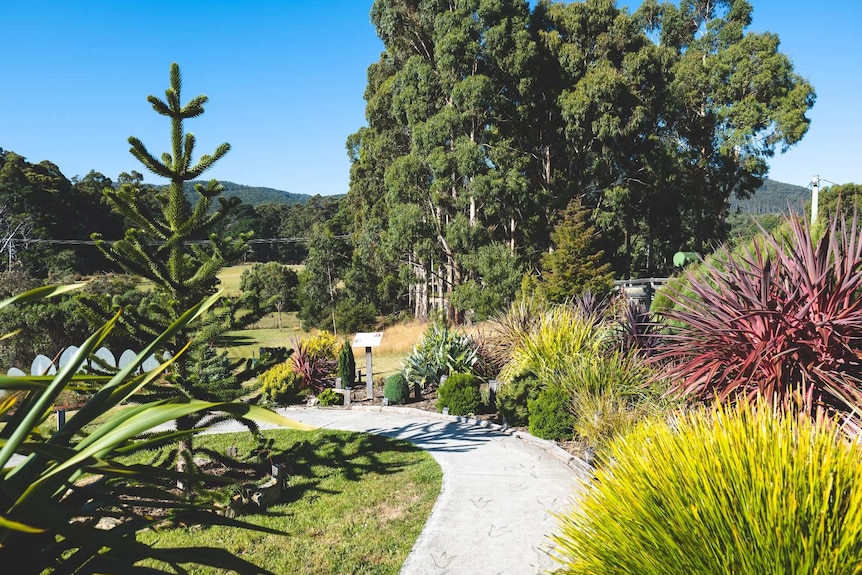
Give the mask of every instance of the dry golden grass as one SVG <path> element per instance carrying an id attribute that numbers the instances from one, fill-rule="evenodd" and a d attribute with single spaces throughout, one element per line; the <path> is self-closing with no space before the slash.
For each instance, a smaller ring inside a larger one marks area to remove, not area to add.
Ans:
<path id="1" fill-rule="evenodd" d="M 428 323 L 416 321 L 408 323 L 391 326 L 385 329 L 380 347 L 376 348 L 375 352 L 381 355 L 406 355 L 410 353 L 418 340 L 427 328 Z"/>

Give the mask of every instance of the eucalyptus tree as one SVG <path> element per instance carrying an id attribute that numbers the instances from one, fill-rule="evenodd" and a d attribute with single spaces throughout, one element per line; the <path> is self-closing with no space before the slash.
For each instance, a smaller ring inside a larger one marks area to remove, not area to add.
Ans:
<path id="1" fill-rule="evenodd" d="M 767 160 L 778 150 L 785 151 L 804 136 L 811 121 L 805 115 L 816 99 L 813 87 L 794 70 L 791 60 L 779 50 L 779 39 L 776 34 L 745 31 L 752 22 L 753 7 L 747 0 L 683 0 L 678 4 L 646 0 L 636 14 L 657 44 L 673 54 L 668 119 L 671 129 L 667 135 L 668 145 L 676 151 L 676 184 L 681 192 L 679 200 L 689 247 L 701 252 L 706 243 L 724 237 L 724 220 L 731 196 L 746 198 L 761 185 L 768 171 Z"/>
<path id="2" fill-rule="evenodd" d="M 512 144 L 517 131 L 506 124 L 520 120 L 521 91 L 529 86 L 528 63 L 534 46 L 528 31 L 529 13 L 527 2 L 475 0 L 456 3 L 401 0 L 378 0 L 372 8 L 372 19 L 387 50 L 369 70 L 366 113 L 369 125 L 350 138 L 348 145 L 353 160 L 351 201 L 364 206 L 363 216 L 389 220 L 387 244 L 393 259 L 409 266 L 414 280 L 410 293 L 416 315 L 427 315 L 431 303 L 445 307 L 450 318 L 457 321 L 461 311 L 451 305 L 450 297 L 455 288 L 475 276 L 475 270 L 466 268 L 465 261 L 479 246 L 491 243 L 497 235 L 514 249 L 517 225 L 511 221 L 519 216 L 510 197 L 521 197 L 525 187 L 522 171 L 525 155 Z"/>

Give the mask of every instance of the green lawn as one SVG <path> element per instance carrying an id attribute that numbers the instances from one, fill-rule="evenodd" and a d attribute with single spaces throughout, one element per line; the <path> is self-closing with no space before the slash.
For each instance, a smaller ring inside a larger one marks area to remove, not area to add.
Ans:
<path id="1" fill-rule="evenodd" d="M 259 356 L 259 347 L 293 347 L 292 341 L 310 336 L 309 332 L 303 331 L 296 312 L 281 313 L 281 330 L 279 326 L 277 314 L 273 313 L 266 316 L 250 329 L 236 331 L 228 333 L 227 351 L 231 358 L 250 358 Z M 388 376 L 400 370 L 404 359 L 410 351 L 424 328 L 420 329 L 400 329 L 396 327 L 391 335 L 387 329 L 384 335 L 384 347 L 373 350 L 373 373 L 375 378 Z M 238 293 L 242 273 L 253 264 L 244 264 L 225 268 L 219 275 L 221 286 L 230 294 Z M 365 354 L 364 349 L 355 348 L 354 353 L 357 366 L 364 371 L 365 365 Z M 339 337 L 352 341 L 353 334 L 339 334 Z M 299 271 L 302 266 L 290 266 Z"/>
<path id="2" fill-rule="evenodd" d="M 287 535 L 273 535 L 226 527 L 164 529 L 143 534 L 142 541 L 159 546 L 211 546 L 223 548 L 278 574 L 397 574 L 423 527 L 441 488 L 441 469 L 431 456 L 407 442 L 371 435 L 328 430 L 310 431 L 274 430 L 263 433 L 275 440 L 274 453 L 286 455 L 291 475 L 287 501 L 271 508 L 264 514 L 243 517 L 248 521 L 287 532 Z M 197 441 L 221 452 L 235 444 L 242 454 L 255 446 L 249 433 L 201 436 Z M 214 574 L 220 571 L 189 566 L 189 574 Z"/>

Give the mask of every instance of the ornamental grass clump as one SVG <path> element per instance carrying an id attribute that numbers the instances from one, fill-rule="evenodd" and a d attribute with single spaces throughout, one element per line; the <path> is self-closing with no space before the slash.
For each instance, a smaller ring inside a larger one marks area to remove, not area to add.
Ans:
<path id="1" fill-rule="evenodd" d="M 765 403 L 740 402 L 678 416 L 671 426 L 664 417 L 650 420 L 611 445 L 612 463 L 596 470 L 596 478 L 572 512 L 561 517 L 557 534 L 553 536 L 564 574 L 640 575 L 711 574 L 759 575 L 769 573 L 841 575 L 859 573 L 862 562 L 862 447 L 847 440 L 832 420 L 788 413 Z"/>
<path id="2" fill-rule="evenodd" d="M 858 217 L 854 217 L 849 224 L 833 219 L 826 234 L 815 243 L 807 226 L 796 216 L 788 221 L 789 233 L 765 235 L 763 241 L 730 254 L 701 276 L 690 275 L 688 289 L 668 293 L 676 306 L 663 314 L 676 328 L 666 338 L 656 359 L 669 365 L 665 374 L 672 383 L 671 393 L 707 402 L 749 399 L 756 396 L 812 414 L 821 409 L 839 415 L 850 433 L 858 434 L 862 423 L 859 411 L 862 406 L 862 246 L 859 236 Z"/>

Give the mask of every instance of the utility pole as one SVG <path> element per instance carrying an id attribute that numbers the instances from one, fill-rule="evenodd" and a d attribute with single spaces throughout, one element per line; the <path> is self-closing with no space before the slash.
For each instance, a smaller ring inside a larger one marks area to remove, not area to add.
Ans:
<path id="1" fill-rule="evenodd" d="M 814 227 L 818 214 L 819 181 L 820 181 L 819 175 L 815 175 L 811 183 L 812 189 L 811 219 L 810 227 Z"/>

